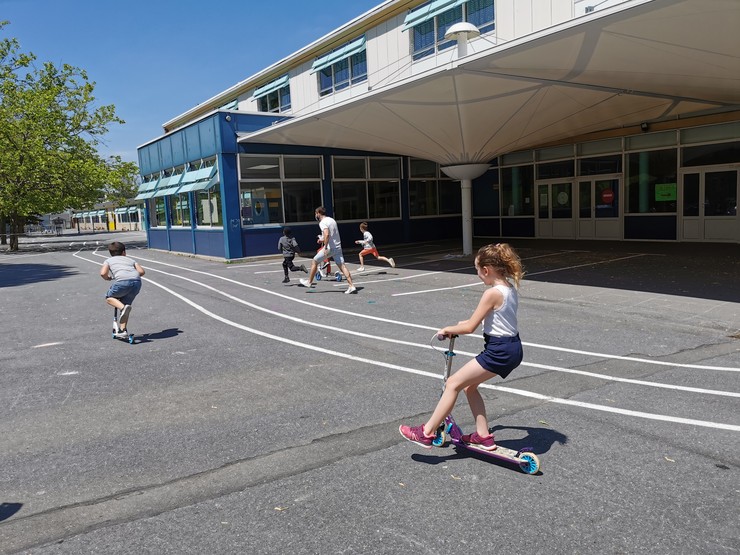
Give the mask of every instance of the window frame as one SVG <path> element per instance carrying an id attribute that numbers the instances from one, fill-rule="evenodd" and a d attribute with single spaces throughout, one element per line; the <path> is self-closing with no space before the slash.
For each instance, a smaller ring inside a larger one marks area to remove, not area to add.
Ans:
<path id="1" fill-rule="evenodd" d="M 495 0 L 469 0 L 462 4 L 445 11 L 410 28 L 410 54 L 413 61 L 420 60 L 432 55 L 438 54 L 454 46 L 456 41 L 443 38 L 446 31 L 451 25 L 460 22 L 470 22 L 478 28 L 481 34 L 495 33 L 496 27 Z M 472 14 L 484 13 L 489 4 L 493 12 L 493 19 L 480 22 L 480 24 L 471 21 Z M 473 13 L 469 6 L 476 2 L 479 7 Z M 453 12 L 460 11 L 459 19 Z M 419 39 L 419 45 L 417 48 L 417 39 Z"/>
<path id="2" fill-rule="evenodd" d="M 318 155 L 251 154 L 241 153 L 238 158 L 239 194 L 239 204 L 241 227 L 248 228 L 278 226 L 293 224 L 308 223 L 313 220 L 315 207 L 322 203 L 324 173 L 323 168 L 323 157 Z M 266 198 L 268 221 L 257 222 L 245 220 L 245 209 L 253 209 L 252 198 Z M 303 169 L 300 164 L 294 168 L 290 168 L 290 176 L 286 177 L 286 160 L 310 160 L 315 161 L 307 167 L 309 171 L 308 175 L 299 175 Z M 279 190 L 279 196 L 269 195 L 263 197 L 254 197 L 252 193 L 255 189 L 254 185 L 261 185 L 261 189 L 274 191 Z M 244 167 L 245 161 L 251 159 L 261 159 L 266 163 L 251 167 L 252 171 L 245 176 L 249 169 Z M 295 194 L 296 185 L 309 185 L 307 195 Z M 272 219 L 273 201 L 269 199 L 277 199 L 279 214 L 277 220 Z M 264 175 L 253 173 L 256 167 L 270 173 Z M 244 204 L 250 191 L 248 206 Z M 315 173 L 310 172 L 315 163 Z M 297 219 L 303 214 L 306 219 Z M 295 211 L 295 218 L 291 217 Z M 289 208 L 295 206 L 295 210 Z"/>

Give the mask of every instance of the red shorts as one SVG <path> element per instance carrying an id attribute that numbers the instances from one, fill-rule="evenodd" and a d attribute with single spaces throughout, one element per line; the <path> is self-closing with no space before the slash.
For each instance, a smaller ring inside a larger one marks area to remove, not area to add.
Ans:
<path id="1" fill-rule="evenodd" d="M 379 256 L 379 252 L 378 254 L 377 248 L 373 248 L 369 249 L 363 249 L 359 254 L 364 257 L 365 256 L 369 254 L 373 254 L 377 259 Z"/>

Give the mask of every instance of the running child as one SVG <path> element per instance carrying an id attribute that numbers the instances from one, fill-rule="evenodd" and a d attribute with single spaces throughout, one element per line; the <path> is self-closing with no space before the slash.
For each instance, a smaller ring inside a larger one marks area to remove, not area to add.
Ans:
<path id="1" fill-rule="evenodd" d="M 109 244 L 108 250 L 111 256 L 105 261 L 100 271 L 101 276 L 105 281 L 114 281 L 106 294 L 106 302 L 119 310 L 118 326 L 120 335 L 125 334 L 127 322 L 132 308 L 133 301 L 140 291 L 142 283 L 141 278 L 146 272 L 140 264 L 131 258 L 126 256 L 126 249 L 123 243 L 115 241 Z"/>
<path id="2" fill-rule="evenodd" d="M 277 248 L 283 255 L 284 259 L 282 264 L 284 272 L 284 278 L 282 283 L 287 283 L 290 281 L 288 271 L 301 271 L 305 273 L 309 273 L 304 264 L 299 267 L 294 265 L 294 259 L 300 250 L 297 242 L 293 235 L 292 231 L 290 227 L 285 227 L 283 230 L 283 236 L 279 239 Z"/>
<path id="3" fill-rule="evenodd" d="M 504 243 L 484 246 L 478 252 L 475 259 L 475 266 L 479 279 L 489 288 L 485 290 L 477 307 L 470 318 L 439 330 L 436 334 L 445 336 L 471 334 L 483 323 L 484 351 L 468 362 L 448 379 L 443 393 L 430 419 L 424 424 L 414 427 L 402 425 L 398 429 L 404 438 L 425 448 L 431 448 L 436 431 L 455 405 L 459 392 L 464 391 L 475 420 L 475 431 L 471 434 L 462 436 L 462 441 L 493 452 L 497 447 L 493 437 L 490 433 L 483 399 L 478 389 L 479 385 L 497 375 L 505 379 L 522 361 L 523 353 L 517 325 L 518 289 L 523 273 L 520 259 L 512 247 Z"/>
<path id="4" fill-rule="evenodd" d="M 368 230 L 368 222 L 362 222 L 359 227 L 361 232 L 363 233 L 363 240 L 355 240 L 355 244 L 362 245 L 363 248 L 359 254 L 360 266 L 357 271 L 364 272 L 364 257 L 371 254 L 381 261 L 388 262 L 391 267 L 395 268 L 395 263 L 393 258 L 388 258 L 380 256 L 374 242 L 372 234 Z"/>

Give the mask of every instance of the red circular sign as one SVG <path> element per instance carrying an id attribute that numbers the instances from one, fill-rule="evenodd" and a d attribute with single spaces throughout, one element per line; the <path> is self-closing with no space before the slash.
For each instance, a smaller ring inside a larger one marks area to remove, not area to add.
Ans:
<path id="1" fill-rule="evenodd" d="M 614 198 L 614 194 L 613 190 L 609 189 L 605 189 L 601 191 L 601 199 L 604 204 L 610 204 L 613 202 Z"/>

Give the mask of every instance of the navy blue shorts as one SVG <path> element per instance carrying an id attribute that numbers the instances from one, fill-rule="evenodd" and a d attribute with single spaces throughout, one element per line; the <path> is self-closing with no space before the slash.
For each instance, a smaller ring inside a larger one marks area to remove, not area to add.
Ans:
<path id="1" fill-rule="evenodd" d="M 123 281 L 114 282 L 106 294 L 106 298 L 112 297 L 120 300 L 125 305 L 131 305 L 134 299 L 138 294 L 141 288 L 142 283 L 141 280 L 121 280 Z"/>
<path id="2" fill-rule="evenodd" d="M 486 370 L 496 374 L 502 378 L 506 378 L 515 368 L 519 366 L 523 359 L 523 350 L 519 335 L 510 337 L 503 337 L 489 336 L 484 333 L 485 349 L 476 357 L 476 361 Z"/>

